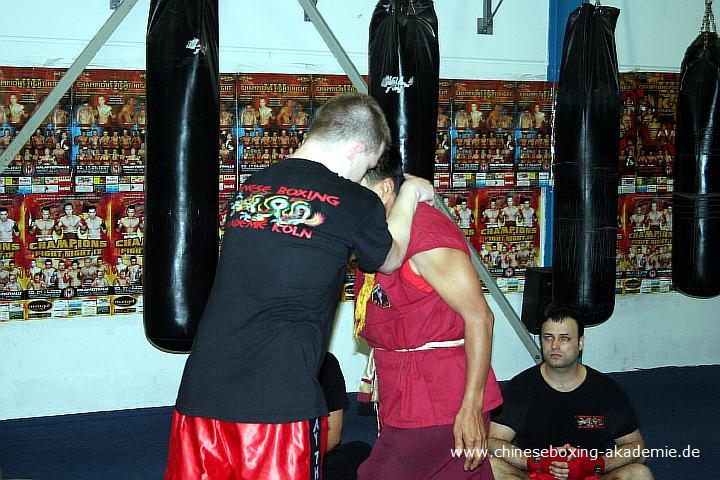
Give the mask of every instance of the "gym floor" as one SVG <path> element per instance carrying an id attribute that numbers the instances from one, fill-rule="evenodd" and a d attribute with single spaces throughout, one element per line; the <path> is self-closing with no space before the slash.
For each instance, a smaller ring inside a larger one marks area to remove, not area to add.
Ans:
<path id="1" fill-rule="evenodd" d="M 18 479 L 45 480 L 158 480 L 162 478 L 167 452 L 167 440 L 170 428 L 172 407 L 155 408 L 0 421 L 0 464 L 5 480 Z M 611 374 L 624 388 L 632 400 L 640 421 L 647 447 L 667 455 L 669 449 L 676 449 L 680 456 L 685 450 L 699 454 L 699 458 L 652 458 L 648 464 L 658 480 L 688 479 L 692 480 L 716 478 L 711 472 L 720 472 L 720 459 L 714 455 L 720 450 L 720 418 L 717 407 L 720 396 L 720 365 L 691 367 L 670 367 Z M 347 413 L 343 441 L 362 440 L 372 444 L 375 436 L 375 417 L 359 414 L 355 396 L 351 394 L 351 410 Z"/>

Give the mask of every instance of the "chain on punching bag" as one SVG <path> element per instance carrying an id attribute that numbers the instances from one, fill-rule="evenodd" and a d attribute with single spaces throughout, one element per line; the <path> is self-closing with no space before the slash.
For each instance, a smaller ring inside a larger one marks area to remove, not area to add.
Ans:
<path id="1" fill-rule="evenodd" d="M 681 292 L 691 296 L 710 297 L 720 294 L 720 40 L 716 32 L 712 11 L 712 2 L 708 0 L 706 4 L 706 12 L 701 33 L 687 49 L 683 60 L 677 110 L 676 161 L 673 199 L 674 213 L 673 236 L 673 284 Z"/>
<path id="2" fill-rule="evenodd" d="M 433 181 L 435 141 L 439 88 L 439 55 L 437 19 L 432 0 L 380 0 L 377 4 L 371 20 L 369 42 L 369 94 L 377 100 L 383 109 L 392 133 L 392 144 L 397 146 L 403 162 L 404 171 Z"/>
<path id="3" fill-rule="evenodd" d="M 144 256 L 144 322 L 147 338 L 156 346 L 167 351 L 189 351 L 213 281 L 218 253 L 218 176 L 219 86 L 218 43 L 218 0 L 153 0 L 150 9 L 147 36 L 147 122 L 146 213 Z"/>
<path id="4" fill-rule="evenodd" d="M 555 305 L 575 308 L 587 325 L 601 323 L 610 317 L 614 309 L 617 212 L 618 148 L 620 117 L 620 93 L 614 31 L 619 12 L 616 8 L 585 4 L 570 14 L 565 34 L 556 108 L 554 178 L 555 176 L 553 248 L 553 301 Z"/>

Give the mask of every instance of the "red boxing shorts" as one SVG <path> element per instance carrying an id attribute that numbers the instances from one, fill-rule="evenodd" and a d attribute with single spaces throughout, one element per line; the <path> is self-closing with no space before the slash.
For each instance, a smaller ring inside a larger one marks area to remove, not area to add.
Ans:
<path id="1" fill-rule="evenodd" d="M 556 477 L 548 473 L 528 473 L 528 477 L 532 480 L 557 480 Z M 602 475 L 592 475 L 587 477 L 583 480 L 599 480 Z"/>
<path id="2" fill-rule="evenodd" d="M 327 417 L 284 424 L 262 424 L 236 423 L 198 417 L 186 416 L 174 411 L 167 469 L 163 480 L 253 480 L 272 479 L 295 480 L 320 480 L 327 437 Z"/>

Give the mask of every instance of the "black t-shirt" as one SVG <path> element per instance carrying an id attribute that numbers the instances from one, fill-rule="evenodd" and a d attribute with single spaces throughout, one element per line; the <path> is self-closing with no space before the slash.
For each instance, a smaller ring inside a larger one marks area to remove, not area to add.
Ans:
<path id="1" fill-rule="evenodd" d="M 492 421 L 513 429 L 516 433 L 514 444 L 521 448 L 539 449 L 551 446 L 559 447 L 567 443 L 576 447 L 604 450 L 615 445 L 614 439 L 630 434 L 638 428 L 636 418 L 628 397 L 616 383 L 608 377 L 586 366 L 586 380 L 572 392 L 560 392 L 549 386 L 542 376 L 539 365 L 521 373 L 507 383 L 502 390 L 503 400 L 502 408 L 492 413 Z"/>
<path id="2" fill-rule="evenodd" d="M 332 353 L 327 352 L 325 356 L 318 375 L 319 382 L 323 390 L 327 406 L 329 412 L 348 409 L 349 405 L 344 378 L 337 358 Z"/>
<path id="3" fill-rule="evenodd" d="M 249 178 L 229 205 L 221 256 L 211 294 L 202 317 L 183 376 L 176 405 L 181 414 L 245 423 L 288 423 L 327 415 L 324 397 L 317 378 L 342 287 L 346 262 L 354 250 L 361 268 L 372 272 L 382 265 L 392 244 L 385 219 L 384 207 L 373 192 L 332 172 L 317 162 L 293 158 L 271 166 Z"/>

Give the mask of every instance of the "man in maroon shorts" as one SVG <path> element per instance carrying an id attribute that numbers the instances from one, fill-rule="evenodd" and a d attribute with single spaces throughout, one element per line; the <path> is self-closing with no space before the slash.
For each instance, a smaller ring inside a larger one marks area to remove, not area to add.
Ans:
<path id="1" fill-rule="evenodd" d="M 410 225 L 419 201 L 429 201 L 435 195 L 429 182 L 412 177 L 398 196 L 399 209 L 387 222 L 382 204 L 373 193 L 358 184 L 368 169 L 374 167 L 391 137 L 381 109 L 371 97 L 361 94 L 346 94 L 330 99 L 318 112 L 304 145 L 291 157 L 249 177 L 229 203 L 223 246 L 213 288 L 204 312 L 182 378 L 173 418 L 166 480 L 252 480 L 269 479 L 300 480 L 319 479 L 327 428 L 327 407 L 317 376 L 328 342 L 329 332 L 343 284 L 345 266 L 353 250 L 362 268 L 390 272 L 399 267 L 407 249 Z"/>
<path id="2" fill-rule="evenodd" d="M 419 205 L 413 220 L 409 247 L 402 267 L 392 274 L 365 275 L 361 271 L 356 275 L 357 321 L 356 328 L 372 348 L 377 371 L 379 435 L 370 456 L 358 469 L 358 480 L 438 480 L 465 479 L 492 480 L 492 471 L 485 455 L 490 411 L 503 401 L 490 364 L 493 316 L 483 296 L 480 280 L 472 266 L 465 238 L 453 221 L 430 206 Z M 367 173 L 363 182 L 379 196 L 391 216 L 397 207 L 398 188 L 403 181 L 402 168 L 398 153 L 387 153 L 376 168 Z"/>

